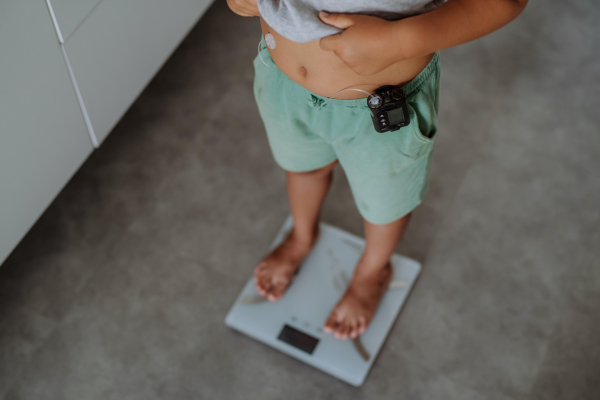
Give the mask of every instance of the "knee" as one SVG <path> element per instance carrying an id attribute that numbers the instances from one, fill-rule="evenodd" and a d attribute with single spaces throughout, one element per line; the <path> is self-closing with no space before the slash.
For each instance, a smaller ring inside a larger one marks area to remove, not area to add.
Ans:
<path id="1" fill-rule="evenodd" d="M 313 177 L 326 177 L 330 176 L 335 166 L 338 162 L 338 160 L 336 160 L 331 163 L 325 166 L 318 169 L 308 171 L 300 172 L 289 172 L 288 170 L 288 174 L 294 174 L 298 176 Z"/>

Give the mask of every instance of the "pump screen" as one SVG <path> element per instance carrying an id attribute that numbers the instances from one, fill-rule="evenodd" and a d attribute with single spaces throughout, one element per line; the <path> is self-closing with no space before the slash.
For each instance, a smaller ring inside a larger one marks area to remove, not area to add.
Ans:
<path id="1" fill-rule="evenodd" d="M 398 108 L 398 109 L 391 110 L 387 112 L 389 119 L 389 124 L 392 125 L 403 123 L 405 121 L 404 116 L 404 112 L 402 108 Z"/>

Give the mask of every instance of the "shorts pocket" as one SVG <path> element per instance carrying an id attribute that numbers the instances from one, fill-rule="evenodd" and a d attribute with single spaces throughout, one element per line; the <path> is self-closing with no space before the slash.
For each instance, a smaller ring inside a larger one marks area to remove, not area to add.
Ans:
<path id="1" fill-rule="evenodd" d="M 411 122 L 410 125 L 413 126 L 413 132 L 417 140 L 425 144 L 432 143 L 437 127 L 435 123 L 431 124 L 435 117 L 435 116 L 431 114 L 430 110 L 427 106 L 425 113 L 421 106 L 422 104 L 410 102 L 408 105 L 410 113 Z"/>
<path id="2" fill-rule="evenodd" d="M 439 105 L 439 71 L 432 75 L 423 85 L 416 94 L 409 98 L 408 103 L 412 111 L 411 116 L 411 122 L 416 121 L 415 133 L 419 139 L 426 143 L 433 141 L 437 131 L 437 116 Z"/>
<path id="3" fill-rule="evenodd" d="M 277 92 L 278 76 L 273 72 L 278 72 L 273 70 L 272 70 L 263 64 L 260 60 L 256 61 L 256 58 L 254 62 L 255 73 L 253 85 L 253 91 L 258 107 L 266 109 L 278 104 L 281 100 L 280 98 L 281 94 Z"/>
<path id="4" fill-rule="evenodd" d="M 433 141 L 421 133 L 416 113 L 409 103 L 410 124 L 395 131 L 380 133 L 375 130 L 369 115 L 369 128 L 360 132 L 347 143 L 351 163 L 354 168 L 375 176 L 395 176 L 411 165 L 417 160 L 425 155 L 432 149 Z"/>

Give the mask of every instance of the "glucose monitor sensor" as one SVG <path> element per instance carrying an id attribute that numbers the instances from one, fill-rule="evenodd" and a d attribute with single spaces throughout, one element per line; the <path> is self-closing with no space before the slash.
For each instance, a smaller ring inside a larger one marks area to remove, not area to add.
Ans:
<path id="1" fill-rule="evenodd" d="M 274 37 L 269 33 L 265 35 L 265 42 L 268 48 L 271 49 L 275 49 L 276 47 L 276 43 Z"/>

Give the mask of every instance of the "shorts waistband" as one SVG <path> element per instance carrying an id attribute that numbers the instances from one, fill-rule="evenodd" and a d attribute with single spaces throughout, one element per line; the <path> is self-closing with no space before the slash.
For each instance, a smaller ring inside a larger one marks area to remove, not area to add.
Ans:
<path id="1" fill-rule="evenodd" d="M 307 89 L 301 85 L 293 81 L 282 72 L 273 61 L 268 51 L 263 35 L 261 35 L 260 50 L 263 61 L 269 63 L 273 67 L 277 69 L 282 76 L 296 86 L 296 94 L 300 94 L 311 97 L 320 104 L 329 103 L 333 105 L 345 106 L 355 108 L 368 108 L 366 101 L 366 97 L 355 99 L 332 99 L 315 93 Z M 435 52 L 433 57 L 425 68 L 415 77 L 404 85 L 402 87 L 406 97 L 408 98 L 417 93 L 428 78 L 435 72 L 438 67 L 440 57 L 439 52 Z"/>

